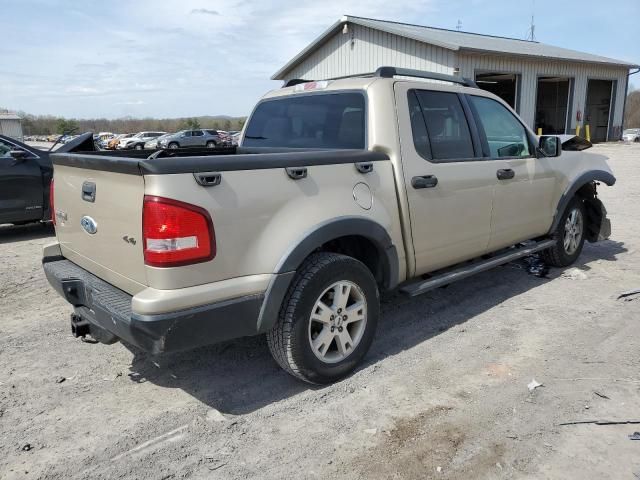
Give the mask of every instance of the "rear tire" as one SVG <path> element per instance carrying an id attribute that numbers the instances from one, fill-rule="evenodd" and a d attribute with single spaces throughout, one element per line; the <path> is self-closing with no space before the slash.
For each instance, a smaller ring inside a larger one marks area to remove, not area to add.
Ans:
<path id="1" fill-rule="evenodd" d="M 584 203 L 579 197 L 574 197 L 565 210 L 555 231 L 552 235 L 556 240 L 555 246 L 541 252 L 540 257 L 548 264 L 557 267 L 564 267 L 570 265 L 575 262 L 581 253 L 585 239 L 586 225 L 586 212 Z"/>
<path id="2" fill-rule="evenodd" d="M 144 145 L 140 144 L 137 144 L 135 147 L 136 150 L 142 150 L 144 149 Z"/>
<path id="3" fill-rule="evenodd" d="M 315 384 L 326 384 L 336 381 L 352 372 L 358 365 L 369 349 L 373 340 L 379 316 L 379 296 L 376 282 L 368 268 L 358 260 L 344 255 L 320 252 L 310 255 L 299 269 L 284 299 L 277 322 L 267 336 L 268 346 L 276 362 L 288 373 L 304 381 Z"/>

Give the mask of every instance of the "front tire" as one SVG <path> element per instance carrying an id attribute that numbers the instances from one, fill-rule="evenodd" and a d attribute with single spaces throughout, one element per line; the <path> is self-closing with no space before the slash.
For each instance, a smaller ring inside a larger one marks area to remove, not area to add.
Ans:
<path id="1" fill-rule="evenodd" d="M 137 144 L 135 147 L 136 150 L 143 150 L 144 148 L 145 147 L 141 144 Z"/>
<path id="2" fill-rule="evenodd" d="M 373 340 L 379 316 L 379 296 L 376 282 L 368 268 L 358 260 L 344 255 L 321 252 L 309 256 L 299 269 L 284 299 L 277 322 L 267 336 L 268 346 L 276 362 L 288 373 L 304 381 L 315 384 L 326 384 L 336 381 L 352 372 L 368 351 Z"/>
<path id="3" fill-rule="evenodd" d="M 214 141 L 210 141 L 206 143 L 206 147 L 209 148 L 216 148 L 216 143 Z"/>
<path id="4" fill-rule="evenodd" d="M 574 263 L 581 254 L 585 239 L 586 225 L 586 213 L 584 203 L 580 198 L 574 197 L 567 207 L 553 235 L 557 241 L 555 246 L 542 252 L 541 256 L 544 261 L 549 264 L 556 267 L 565 267 Z"/>
<path id="5" fill-rule="evenodd" d="M 179 147 L 178 143 L 173 142 L 168 145 L 169 150 L 170 149 L 178 149 Z"/>

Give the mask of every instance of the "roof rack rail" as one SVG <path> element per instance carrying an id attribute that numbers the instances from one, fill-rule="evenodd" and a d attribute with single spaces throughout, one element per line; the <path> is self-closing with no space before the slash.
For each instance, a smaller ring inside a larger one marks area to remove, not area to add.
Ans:
<path id="1" fill-rule="evenodd" d="M 424 71 L 413 69 L 400 68 L 387 66 L 383 66 L 378 68 L 375 72 L 367 73 L 362 73 L 330 78 L 329 80 L 337 80 L 350 78 L 363 77 L 391 78 L 398 76 L 421 78 L 448 82 L 474 88 L 479 88 L 473 80 L 467 78 L 433 72 Z M 314 81 L 315 80 L 295 79 L 290 79 L 284 84 L 282 88 L 290 87 L 300 84 Z"/>
<path id="2" fill-rule="evenodd" d="M 473 88 L 478 88 L 477 84 L 474 81 L 467 78 L 433 72 L 424 71 L 413 69 L 399 68 L 395 67 L 383 66 L 377 69 L 374 76 L 382 78 L 392 78 L 396 76 L 401 76 L 421 78 L 450 82 Z"/>

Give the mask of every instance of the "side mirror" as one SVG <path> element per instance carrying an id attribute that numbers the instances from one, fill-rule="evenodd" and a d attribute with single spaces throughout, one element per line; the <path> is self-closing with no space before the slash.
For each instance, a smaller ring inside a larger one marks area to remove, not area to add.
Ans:
<path id="1" fill-rule="evenodd" d="M 544 157 L 557 157 L 561 155 L 562 149 L 562 142 L 558 136 L 540 136 L 539 142 L 538 149 Z"/>
<path id="2" fill-rule="evenodd" d="M 15 159 L 20 161 L 25 159 L 27 156 L 27 152 L 26 152 L 22 150 L 12 150 L 11 152 L 10 150 L 10 155 Z"/>

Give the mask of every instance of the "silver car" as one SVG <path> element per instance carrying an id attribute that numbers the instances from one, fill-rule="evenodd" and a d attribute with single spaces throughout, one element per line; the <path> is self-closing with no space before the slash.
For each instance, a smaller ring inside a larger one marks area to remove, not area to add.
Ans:
<path id="1" fill-rule="evenodd" d="M 168 133 L 159 137 L 151 139 L 144 144 L 144 149 L 149 149 L 154 150 L 160 148 L 159 143 L 160 143 L 162 139 L 172 136 L 174 134 L 168 134 Z"/>
<path id="2" fill-rule="evenodd" d="M 627 129 L 623 131 L 623 135 L 622 137 L 623 141 L 628 142 L 640 142 L 640 129 L 635 128 L 637 129 Z"/>
<path id="3" fill-rule="evenodd" d="M 175 149 L 180 148 L 199 147 L 214 148 L 222 144 L 222 140 L 217 131 L 208 129 L 199 129 L 195 130 L 183 130 L 164 138 L 158 142 L 158 148 L 164 148 Z"/>

